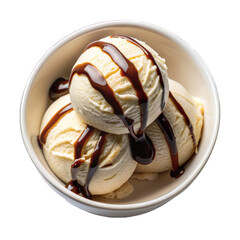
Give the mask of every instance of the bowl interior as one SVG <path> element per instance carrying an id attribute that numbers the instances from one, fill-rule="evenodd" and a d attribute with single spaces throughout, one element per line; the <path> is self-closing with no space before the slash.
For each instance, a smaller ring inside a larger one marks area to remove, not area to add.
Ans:
<path id="1" fill-rule="evenodd" d="M 131 204 L 144 202 L 159 198 L 175 190 L 182 184 L 186 184 L 195 172 L 202 168 L 210 153 L 211 149 L 211 142 L 214 142 L 216 127 L 218 121 L 216 95 L 213 83 L 209 80 L 210 76 L 204 66 L 200 64 L 199 58 L 194 55 L 194 51 L 177 38 L 156 30 L 150 29 L 143 27 L 127 25 L 115 25 L 117 26 L 101 27 L 92 31 L 85 31 L 79 35 L 77 33 L 72 37 L 55 46 L 54 50 L 46 55 L 33 75 L 33 79 L 29 86 L 29 90 L 26 97 L 26 124 L 27 134 L 31 142 L 31 147 L 39 159 L 36 159 L 44 168 L 52 178 L 57 179 L 60 185 L 64 185 L 53 173 L 48 166 L 38 145 L 36 140 L 39 133 L 40 124 L 44 113 L 49 105 L 48 92 L 51 85 L 54 80 L 59 77 L 68 77 L 72 67 L 86 45 L 90 42 L 109 35 L 120 34 L 132 36 L 144 41 L 158 52 L 161 56 L 165 58 L 168 69 L 168 73 L 169 77 L 183 84 L 190 94 L 199 98 L 203 101 L 205 109 L 204 116 L 204 128 L 198 154 L 192 157 L 185 167 L 185 172 L 180 178 L 176 179 L 171 178 L 168 173 L 161 174 L 159 178 L 151 182 L 145 182 L 131 181 L 134 185 L 134 193 L 127 198 L 121 201 L 109 200 L 100 200 L 114 204 Z"/>

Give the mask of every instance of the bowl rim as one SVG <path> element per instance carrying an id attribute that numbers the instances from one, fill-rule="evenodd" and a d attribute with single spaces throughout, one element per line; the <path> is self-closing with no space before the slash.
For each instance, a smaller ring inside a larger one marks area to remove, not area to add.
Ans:
<path id="1" fill-rule="evenodd" d="M 44 54 L 33 70 L 25 86 L 22 97 L 20 107 L 20 127 L 23 141 L 26 149 L 32 161 L 42 176 L 56 189 L 71 199 L 90 207 L 104 209 L 119 211 L 120 210 L 129 210 L 147 208 L 147 207 L 160 205 L 168 201 L 176 196 L 188 187 L 194 180 L 202 170 L 211 154 L 217 138 L 220 122 L 220 104 L 218 92 L 213 77 L 204 61 L 194 49 L 182 39 L 175 34 L 163 28 L 153 24 L 145 22 L 129 20 L 116 20 L 112 21 L 108 21 L 92 24 L 77 30 L 70 34 L 69 34 L 54 45 Z M 213 94 L 216 120 L 211 138 L 207 149 L 204 154 L 200 163 L 188 177 L 174 189 L 161 197 L 140 203 L 126 204 L 112 204 L 99 202 L 84 198 L 68 190 L 62 185 L 61 185 L 57 179 L 50 175 L 40 162 L 32 147 L 30 140 L 27 134 L 26 119 L 26 108 L 29 92 L 33 84 L 35 77 L 47 59 L 55 53 L 59 48 L 81 35 L 100 29 L 108 27 L 117 27 L 120 26 L 136 27 L 153 31 L 169 39 L 179 45 L 186 52 L 187 52 L 196 63 L 201 66 L 206 75 Z"/>

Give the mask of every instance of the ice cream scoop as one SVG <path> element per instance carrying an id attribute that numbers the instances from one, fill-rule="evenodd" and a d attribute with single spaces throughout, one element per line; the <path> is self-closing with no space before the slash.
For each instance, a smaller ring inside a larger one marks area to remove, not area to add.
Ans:
<path id="1" fill-rule="evenodd" d="M 130 148 L 128 142 L 128 137 L 126 134 L 118 135 L 109 134 L 94 128 L 81 121 L 72 107 L 69 95 L 65 95 L 52 103 L 45 113 L 42 121 L 39 139 L 43 146 L 43 153 L 51 169 L 63 182 L 68 183 L 67 187 L 74 192 L 79 193 L 89 198 L 93 195 L 97 195 L 106 194 L 117 189 L 127 181 L 133 173 L 137 163 L 131 158 Z"/>
<path id="2" fill-rule="evenodd" d="M 162 114 L 146 129 L 146 133 L 152 141 L 155 148 L 155 156 L 152 162 L 148 165 L 138 165 L 135 172 L 160 172 L 172 170 L 172 176 L 177 177 L 180 175 L 183 170 L 182 166 L 192 155 L 197 150 L 197 146 L 199 142 L 203 125 L 203 106 L 200 101 L 192 97 L 191 96 L 182 85 L 175 81 L 169 79 L 169 98 Z"/>
<path id="3" fill-rule="evenodd" d="M 79 58 L 73 68 L 71 74 L 69 91 L 73 108 L 78 112 L 81 119 L 88 124 L 103 131 L 116 134 L 121 134 L 128 133 L 141 135 L 147 126 L 152 123 L 164 108 L 168 95 L 168 86 L 167 69 L 164 60 L 151 48 L 146 44 L 138 40 L 128 37 L 119 35 L 117 36 L 109 36 L 100 40 L 89 44 Z"/>

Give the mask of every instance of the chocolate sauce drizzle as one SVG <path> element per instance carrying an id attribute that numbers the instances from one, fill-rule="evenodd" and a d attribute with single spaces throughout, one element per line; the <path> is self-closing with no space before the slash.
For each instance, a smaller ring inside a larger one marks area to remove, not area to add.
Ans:
<path id="1" fill-rule="evenodd" d="M 171 176 L 177 178 L 181 176 L 184 172 L 184 168 L 181 166 L 179 166 L 178 152 L 175 135 L 174 134 L 171 126 L 164 114 L 163 113 L 154 121 L 157 123 L 161 130 L 164 135 L 166 142 L 167 142 L 171 157 L 172 163 L 172 170 L 170 173 Z M 169 97 L 173 102 L 178 111 L 181 113 L 184 118 L 184 120 L 190 131 L 191 137 L 193 141 L 194 146 L 196 147 L 196 139 L 194 134 L 193 127 L 189 118 L 183 108 L 178 101 L 174 98 L 173 94 L 169 91 Z"/>
<path id="2" fill-rule="evenodd" d="M 46 143 L 46 139 L 49 132 L 60 119 L 69 112 L 73 110 L 71 103 L 68 104 L 60 109 L 61 110 L 57 111 L 47 124 L 42 131 L 39 137 L 39 141 L 41 144 L 45 144 Z"/>
<path id="3" fill-rule="evenodd" d="M 151 140 L 146 135 L 144 132 L 140 134 L 135 134 L 133 127 L 133 120 L 125 116 L 121 106 L 117 99 L 116 99 L 113 91 L 107 83 L 104 77 L 100 71 L 96 67 L 89 63 L 84 63 L 75 66 L 72 71 L 70 79 L 70 84 L 75 73 L 79 75 L 83 74 L 87 76 L 93 88 L 94 88 L 100 92 L 113 109 L 114 113 L 121 119 L 124 124 L 128 129 L 130 134 L 129 139 L 130 137 L 130 143 L 133 157 L 138 163 L 143 164 L 148 164 L 153 161 L 155 154 L 155 150 Z M 147 110 L 144 111 L 147 112 Z M 145 131 L 145 129 L 142 130 Z"/>
<path id="4" fill-rule="evenodd" d="M 75 159 L 71 166 L 71 169 L 72 179 L 66 186 L 66 188 L 75 193 L 83 196 L 90 199 L 91 198 L 91 194 L 89 190 L 89 184 L 92 178 L 98 167 L 99 158 L 105 142 L 107 133 L 103 132 L 101 132 L 98 140 L 93 152 L 91 156 L 89 169 L 87 175 L 86 181 L 84 185 L 83 186 L 78 183 L 77 178 L 77 174 L 79 169 L 81 165 L 84 161 L 85 160 L 81 159 L 83 147 L 85 146 L 88 140 L 94 132 L 94 128 L 90 126 L 87 126 L 87 127 L 83 132 L 77 141 L 75 142 L 74 147 L 74 159 Z"/>
<path id="5" fill-rule="evenodd" d="M 154 121 L 157 123 L 161 130 L 167 143 L 170 152 L 172 163 L 172 170 L 170 173 L 171 176 L 177 178 L 181 176 L 184 172 L 184 168 L 179 166 L 178 156 L 178 152 L 175 135 L 174 135 L 173 131 L 169 122 L 163 113 L 161 113 L 157 119 Z"/>
<path id="6" fill-rule="evenodd" d="M 171 92 L 169 90 L 169 98 L 171 98 L 171 99 L 179 112 L 183 115 L 184 119 L 184 120 L 190 131 L 190 132 L 195 148 L 197 147 L 196 144 L 196 139 L 194 134 L 194 130 L 190 120 L 183 108 L 180 104 L 175 98 Z"/>
<path id="7" fill-rule="evenodd" d="M 157 74 L 159 75 L 160 81 L 161 87 L 162 85 L 163 92 L 161 104 L 161 112 L 162 112 L 166 104 L 165 97 L 165 86 L 161 72 L 159 65 L 156 63 L 155 59 L 149 50 L 148 50 L 138 42 L 132 38 L 127 36 L 121 35 L 113 35 L 110 37 L 115 38 L 121 38 L 125 39 L 130 42 L 134 44 L 142 50 L 147 58 L 152 61 L 152 63 L 156 66 Z"/>
<path id="8" fill-rule="evenodd" d="M 69 81 L 63 78 L 58 78 L 58 79 L 54 81 L 54 82 L 51 86 L 49 92 L 49 97 L 54 101 L 60 97 L 68 93 L 69 85 Z"/>

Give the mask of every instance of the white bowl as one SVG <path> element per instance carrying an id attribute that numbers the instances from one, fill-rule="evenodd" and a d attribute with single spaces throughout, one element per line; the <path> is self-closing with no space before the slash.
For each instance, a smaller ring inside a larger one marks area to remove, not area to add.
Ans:
<path id="1" fill-rule="evenodd" d="M 207 161 L 215 144 L 218 132 L 220 117 L 220 108 L 217 90 L 213 79 L 206 65 L 197 53 L 185 42 L 177 36 L 159 27 L 147 23 L 128 21 L 114 21 L 108 22 L 100 23 L 83 28 L 69 35 L 52 47 L 44 56 L 37 65 L 31 75 L 28 81 L 23 94 L 20 113 L 20 117 L 22 136 L 27 150 L 33 162 L 41 174 L 52 187 L 57 192 L 67 200 L 76 206 L 87 211 L 97 214 L 107 216 L 130 216 L 140 214 L 154 209 L 164 204 L 176 196 L 189 186 L 192 181 L 196 178 Z M 65 76 L 69 75 L 72 67 L 86 45 L 90 42 L 113 34 L 121 34 L 135 37 L 140 40 L 144 41 L 166 59 L 169 77 L 176 80 L 184 85 L 191 95 L 199 97 L 203 101 L 205 109 L 204 116 L 204 128 L 198 154 L 192 157 L 185 167 L 185 172 L 180 178 L 176 179 L 171 178 L 168 173 L 164 173 L 157 179 L 151 182 L 141 182 L 133 181 L 134 189 L 134 193 L 125 199 L 117 201 L 115 200 L 107 200 L 104 202 L 99 202 L 81 197 L 66 189 L 63 184 L 53 173 L 47 164 L 40 148 L 37 143 L 37 137 L 39 130 L 42 117 L 49 104 L 48 99 L 48 91 L 53 81 L 59 77 Z"/>

